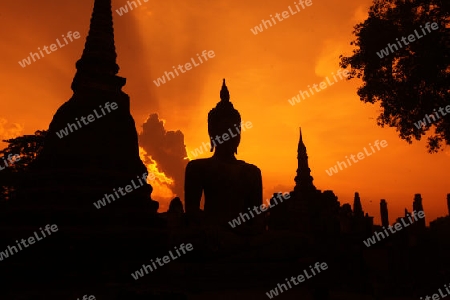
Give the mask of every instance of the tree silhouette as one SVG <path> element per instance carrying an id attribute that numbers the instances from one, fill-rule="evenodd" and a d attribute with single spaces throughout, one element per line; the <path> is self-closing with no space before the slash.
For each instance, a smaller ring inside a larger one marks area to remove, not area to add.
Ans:
<path id="1" fill-rule="evenodd" d="M 429 152 L 433 153 L 443 148 L 445 144 L 450 145 L 450 115 L 446 112 L 445 107 L 450 104 L 449 90 L 450 74 L 449 14 L 450 0 L 375 0 L 369 10 L 369 17 L 363 22 L 356 25 L 353 32 L 357 39 L 349 43 L 357 47 L 349 57 L 340 56 L 340 66 L 344 68 L 351 66 L 350 78 L 362 78 L 364 84 L 359 87 L 357 93 L 362 101 L 372 103 L 380 102 L 381 112 L 377 119 L 377 124 L 382 127 L 386 125 L 397 128 L 400 138 L 412 144 L 412 137 L 419 141 L 422 135 L 429 133 L 427 147 Z M 429 22 L 429 26 L 435 21 L 439 27 L 435 30 L 427 31 L 424 26 Z M 414 35 L 416 30 L 420 37 L 411 42 L 407 39 L 409 35 Z M 430 120 L 424 125 L 420 125 L 417 121 L 422 121 L 427 115 Z M 380 58 L 381 49 L 392 50 L 387 54 Z M 397 47 L 386 48 L 389 43 Z M 428 132 L 434 127 L 434 133 Z M 435 120 L 428 115 L 435 115 Z M 406 38 L 404 44 L 402 37 Z M 422 26 L 426 33 L 422 32 Z"/>
<path id="2" fill-rule="evenodd" d="M 20 155 L 20 160 L 16 162 L 10 166 L 11 170 L 18 172 L 26 170 L 29 165 L 37 156 L 42 149 L 45 135 L 46 135 L 47 131 L 41 131 L 37 130 L 34 135 L 26 135 L 3 141 L 9 143 L 8 147 L 0 151 L 0 155 L 6 157 L 10 154 L 14 155 L 16 154 Z"/>
<path id="3" fill-rule="evenodd" d="M 43 146 L 44 138 L 47 132 L 48 131 L 36 131 L 34 135 L 26 135 L 3 141 L 9 144 L 6 148 L 0 151 L 0 156 L 5 158 L 8 162 L 8 157 L 11 153 L 12 156 L 19 155 L 20 159 L 16 161 L 0 172 L 0 200 L 7 200 L 11 199 L 11 196 L 18 187 L 22 175 L 27 169 L 31 162 L 37 157 Z M 3 165 L 3 159 L 0 159 L 0 161 Z"/>

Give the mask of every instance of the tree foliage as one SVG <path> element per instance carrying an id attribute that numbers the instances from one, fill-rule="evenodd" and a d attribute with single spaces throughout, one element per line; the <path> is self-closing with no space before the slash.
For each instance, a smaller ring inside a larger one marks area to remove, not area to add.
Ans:
<path id="1" fill-rule="evenodd" d="M 27 169 L 30 164 L 37 156 L 40 152 L 43 146 L 45 136 L 48 131 L 36 131 L 34 135 L 26 135 L 3 141 L 9 144 L 6 148 L 0 151 L 0 163 L 4 163 L 3 157 L 8 162 L 8 158 L 11 154 L 12 157 L 19 155 L 20 159 L 11 164 L 0 172 L 0 200 L 7 200 L 11 199 L 11 195 L 16 191 L 20 183 L 21 176 Z"/>
<path id="2" fill-rule="evenodd" d="M 3 140 L 9 144 L 7 148 L 0 150 L 0 155 L 6 158 L 9 154 L 16 155 L 16 154 L 20 155 L 20 160 L 11 165 L 10 169 L 17 172 L 20 171 L 24 171 L 33 160 L 35 159 L 42 149 L 45 135 L 46 135 L 47 131 L 36 131 L 34 135 L 26 135 L 7 140 Z"/>
<path id="3" fill-rule="evenodd" d="M 352 56 L 347 57 L 341 56 L 340 66 L 344 68 L 351 66 L 349 78 L 361 78 L 364 84 L 358 88 L 357 94 L 363 102 L 373 103 L 380 102 L 381 112 L 377 119 L 377 124 L 382 127 L 386 126 L 395 127 L 400 137 L 411 144 L 413 139 L 420 140 L 423 135 L 429 134 L 427 146 L 429 152 L 432 153 L 444 148 L 445 144 L 450 145 L 450 113 L 443 117 L 440 112 L 435 122 L 430 116 L 431 121 L 424 126 L 416 127 L 417 122 L 443 108 L 445 114 L 445 107 L 450 104 L 449 90 L 450 86 L 450 29 L 449 0 L 375 0 L 369 10 L 369 17 L 363 22 L 356 25 L 353 32 L 356 39 L 350 43 L 356 47 Z M 398 49 L 381 58 L 376 54 L 387 47 L 388 43 L 397 45 Z M 401 43 L 401 39 L 415 33 L 415 29 L 422 37 L 414 40 L 407 45 Z M 422 30 L 428 22 L 438 24 L 438 28 L 424 35 Z"/>

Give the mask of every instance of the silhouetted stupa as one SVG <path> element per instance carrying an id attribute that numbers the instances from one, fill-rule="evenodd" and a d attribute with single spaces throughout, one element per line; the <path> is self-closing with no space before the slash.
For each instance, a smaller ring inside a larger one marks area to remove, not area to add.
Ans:
<path id="1" fill-rule="evenodd" d="M 85 208 L 94 213 L 101 211 L 111 213 L 120 219 L 124 215 L 132 219 L 134 213 L 155 212 L 157 208 L 157 202 L 149 200 L 152 187 L 143 180 L 141 185 L 139 179 L 148 171 L 139 156 L 138 136 L 133 118 L 130 113 L 130 100 L 128 95 L 121 90 L 127 80 L 117 75 L 119 68 L 116 61 L 112 15 L 111 0 L 95 0 L 89 31 L 81 58 L 76 64 L 76 73 L 72 83 L 73 96 L 57 110 L 49 127 L 42 151 L 31 168 L 30 178 L 26 189 L 25 198 L 39 204 L 48 203 L 55 208 L 68 207 Z M 115 196 L 106 198 L 111 202 L 98 209 L 92 203 L 107 197 L 106 194 Z M 125 192 L 125 187 L 132 184 L 133 179 L 135 184 Z"/>
<path id="2" fill-rule="evenodd" d="M 313 183 L 313 178 L 311 175 L 311 171 L 309 167 L 307 154 L 306 147 L 303 141 L 302 136 L 301 127 L 300 129 L 300 137 L 298 145 L 297 153 L 297 161 L 298 163 L 297 174 L 294 180 L 296 184 L 294 188 L 294 192 L 306 192 L 315 191 L 316 189 Z"/>
<path id="3" fill-rule="evenodd" d="M 339 233 L 339 210 L 340 204 L 338 199 L 332 191 L 328 190 L 323 192 L 315 187 L 309 166 L 306 146 L 303 141 L 302 133 L 300 127 L 300 134 L 297 152 L 297 166 L 294 190 L 290 192 L 290 199 L 282 203 L 277 205 L 275 209 L 271 209 L 270 215 L 271 219 L 271 228 L 276 230 L 281 229 L 288 229 L 303 233 L 311 237 L 315 237 L 334 236 Z"/>

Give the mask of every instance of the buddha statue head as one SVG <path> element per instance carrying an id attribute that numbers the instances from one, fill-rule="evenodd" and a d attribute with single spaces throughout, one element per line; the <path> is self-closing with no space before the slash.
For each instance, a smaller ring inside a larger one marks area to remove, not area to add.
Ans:
<path id="1" fill-rule="evenodd" d="M 215 108 L 211 109 L 208 115 L 208 132 L 211 142 L 211 153 L 216 147 L 216 154 L 218 152 L 229 154 L 237 154 L 237 149 L 240 142 L 241 120 L 241 116 L 230 101 L 230 97 L 229 92 L 225 83 L 225 79 L 223 79 L 223 84 L 220 93 L 221 100 L 217 104 Z"/>

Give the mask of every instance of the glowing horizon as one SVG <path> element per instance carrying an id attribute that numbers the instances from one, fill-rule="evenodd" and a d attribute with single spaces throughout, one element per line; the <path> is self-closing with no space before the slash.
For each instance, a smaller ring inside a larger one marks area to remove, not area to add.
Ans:
<path id="1" fill-rule="evenodd" d="M 262 5 L 256 1 L 231 4 L 225 1 L 197 4 L 181 2 L 159 3 L 145 3 L 121 16 L 114 10 L 126 5 L 127 1 L 113 1 L 113 12 L 117 61 L 120 67 L 119 75 L 128 79 L 123 91 L 130 96 L 132 113 L 138 132 L 150 114 L 156 112 L 164 119 L 166 130 L 182 130 L 188 152 L 208 141 L 206 113 L 218 103 L 222 78 L 226 78 L 232 102 L 244 121 L 251 121 L 253 129 L 243 132 L 237 158 L 260 167 L 263 175 L 264 200 L 274 193 L 293 190 L 297 161 L 298 127 L 301 126 L 315 186 L 322 190 L 333 190 L 341 204 L 353 202 L 353 194 L 359 191 L 364 211 L 375 217 L 374 222 L 380 224 L 379 199 L 387 199 L 390 223 L 403 214 L 404 207 L 411 211 L 414 194 L 421 193 L 427 222 L 447 214 L 446 194 L 450 192 L 450 178 L 444 174 L 450 167 L 450 151 L 448 146 L 440 153 L 428 155 L 425 145 L 426 136 L 411 145 L 400 139 L 393 128 L 380 128 L 376 124 L 380 106 L 362 103 L 356 93 L 360 80 L 340 80 L 294 105 L 287 101 L 296 95 L 323 81 L 339 68 L 339 54 L 350 55 L 353 26 L 365 19 L 371 0 L 341 2 L 311 0 L 313 4 L 303 11 L 284 20 L 256 35 L 250 29 L 293 3 L 289 0 Z M 55 112 L 72 94 L 70 87 L 75 71 L 75 62 L 81 57 L 94 1 L 42 4 L 26 0 L 20 3 L 5 3 L 0 25 L 7 29 L 0 36 L 8 46 L 0 50 L 4 63 L 0 80 L 7 82 L 2 91 L 3 100 L 0 106 L 0 135 L 3 139 L 47 129 Z M 79 31 L 81 38 L 23 68 L 17 63 L 31 51 L 48 44 L 69 31 Z M 325 170 L 351 154 L 355 154 L 374 140 L 387 140 L 389 147 L 329 177 Z M 189 61 L 206 49 L 214 51 L 215 57 L 158 87 L 152 82 L 172 67 Z M 209 157 L 213 153 L 206 151 L 197 158 Z M 23 6 L 33 14 L 24 14 Z"/>

